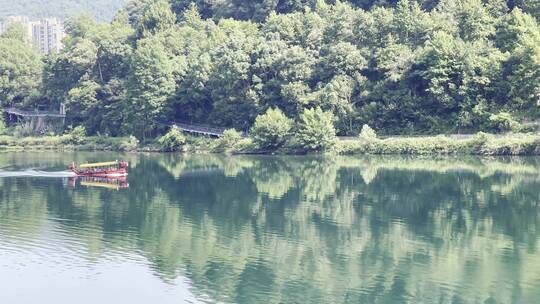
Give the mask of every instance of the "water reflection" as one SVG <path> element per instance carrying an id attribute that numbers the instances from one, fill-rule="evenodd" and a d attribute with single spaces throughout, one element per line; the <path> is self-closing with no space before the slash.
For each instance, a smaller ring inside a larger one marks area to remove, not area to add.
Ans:
<path id="1" fill-rule="evenodd" d="M 45 237 L 53 247 L 66 242 L 65 259 L 76 257 L 86 261 L 76 265 L 102 264 L 122 256 L 136 255 L 130 262 L 140 266 L 142 256 L 155 278 L 172 286 L 179 286 L 178 278 L 188 278 L 190 291 L 199 300 L 205 302 L 262 303 L 377 303 L 430 302 L 450 303 L 475 302 L 533 303 L 540 301 L 540 274 L 538 202 L 540 197 L 540 158 L 478 158 L 470 157 L 440 158 L 368 157 L 293 157 L 134 155 L 111 156 L 130 161 L 129 188 L 122 191 L 111 191 L 106 188 L 71 187 L 56 180 L 40 178 L 0 178 L 0 256 L 11 256 L 10 251 L 38 250 Z M 75 159 L 77 163 L 112 158 L 108 155 L 76 153 L 59 155 L 17 153 L 0 155 L 0 162 L 4 167 L 19 168 L 61 167 Z M 164 291 L 157 288 L 154 292 L 158 295 Z"/>
<path id="2" fill-rule="evenodd" d="M 85 187 L 94 187 L 110 189 L 115 190 L 125 189 L 129 188 L 129 184 L 126 176 L 111 178 L 103 177 L 81 176 L 79 177 L 77 176 L 70 179 L 69 182 L 70 186 L 75 189 L 79 185 Z"/>

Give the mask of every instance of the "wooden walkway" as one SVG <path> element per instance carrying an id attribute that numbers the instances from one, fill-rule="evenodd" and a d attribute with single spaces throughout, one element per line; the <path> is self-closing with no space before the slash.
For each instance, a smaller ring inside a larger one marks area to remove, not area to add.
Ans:
<path id="1" fill-rule="evenodd" d="M 24 110 L 13 108 L 4 108 L 3 110 L 5 113 L 17 116 L 26 117 L 47 117 L 64 118 L 67 116 L 58 112 L 38 111 L 39 110 L 31 111 Z"/>

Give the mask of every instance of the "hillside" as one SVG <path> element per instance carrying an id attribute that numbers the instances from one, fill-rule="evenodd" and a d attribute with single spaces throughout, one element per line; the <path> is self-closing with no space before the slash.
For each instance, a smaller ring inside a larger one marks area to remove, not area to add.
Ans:
<path id="1" fill-rule="evenodd" d="M 98 20 L 102 22 L 111 20 L 117 11 L 128 0 L 19 0 L 15 1 L 11 0 L 0 0 L 0 20 L 11 15 L 25 15 L 32 18 L 55 17 L 63 19 L 74 15 L 78 15 L 84 12 L 88 12 Z"/>

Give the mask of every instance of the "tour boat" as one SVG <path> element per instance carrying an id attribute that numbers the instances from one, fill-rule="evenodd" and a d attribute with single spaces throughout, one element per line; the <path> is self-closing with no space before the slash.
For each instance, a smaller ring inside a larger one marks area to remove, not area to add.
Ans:
<path id="1" fill-rule="evenodd" d="M 124 161 L 117 161 L 99 163 L 87 164 L 82 164 L 78 167 L 73 163 L 69 166 L 69 170 L 73 172 L 78 176 L 108 177 L 117 177 L 126 176 L 127 174 L 128 163 Z"/>

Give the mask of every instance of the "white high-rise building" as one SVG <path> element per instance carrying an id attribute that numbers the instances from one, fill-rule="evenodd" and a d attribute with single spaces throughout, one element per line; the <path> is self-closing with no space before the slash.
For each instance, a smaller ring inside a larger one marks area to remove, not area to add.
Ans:
<path id="1" fill-rule="evenodd" d="M 32 30 L 32 39 L 34 44 L 42 54 L 48 54 L 52 52 L 56 52 L 62 49 L 62 40 L 65 34 L 64 30 L 63 23 L 53 17 L 52 19 L 45 19 L 35 22 L 31 22 Z"/>
<path id="2" fill-rule="evenodd" d="M 10 24 L 17 23 L 21 23 L 27 32 L 28 42 L 33 44 L 42 54 L 47 54 L 61 50 L 63 46 L 62 41 L 65 35 L 63 23 L 56 18 L 44 19 L 37 21 L 30 21 L 28 17 L 24 16 L 10 16 L 0 23 L 0 33 L 2 33 L 8 28 Z"/>

